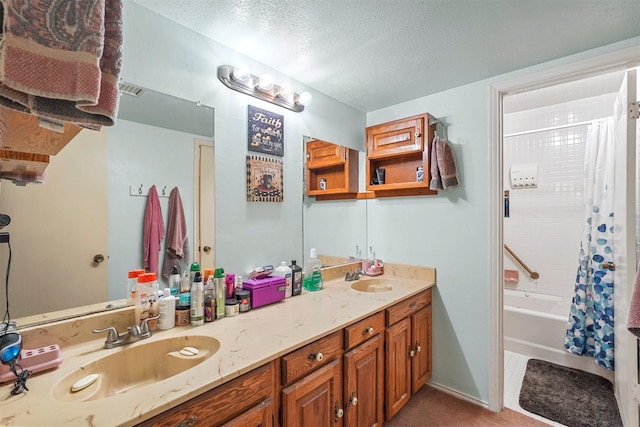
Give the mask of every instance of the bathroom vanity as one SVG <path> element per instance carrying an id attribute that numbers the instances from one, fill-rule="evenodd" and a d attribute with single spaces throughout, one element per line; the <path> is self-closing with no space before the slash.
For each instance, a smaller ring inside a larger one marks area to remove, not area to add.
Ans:
<path id="1" fill-rule="evenodd" d="M 361 292 L 351 287 L 352 282 L 344 282 L 344 271 L 326 272 L 324 289 L 319 292 L 307 292 L 279 303 L 253 310 L 236 317 L 222 319 L 197 327 L 179 327 L 166 331 L 157 331 L 147 341 L 185 339 L 207 336 L 214 337 L 219 343 L 204 360 L 184 371 L 105 397 L 90 394 L 70 398 L 56 393 L 65 392 L 64 380 L 72 373 L 92 366 L 97 359 L 109 356 L 111 352 L 126 351 L 126 346 L 115 349 L 103 349 L 104 336 L 86 336 L 86 330 L 109 323 L 121 330 L 130 317 L 126 311 L 105 320 L 105 314 L 75 320 L 64 326 L 51 325 L 24 332 L 26 348 L 30 348 L 29 341 L 41 340 L 44 336 L 61 344 L 64 361 L 56 370 L 35 375 L 28 381 L 29 393 L 7 398 L 12 383 L 0 385 L 0 423 L 4 425 L 191 425 L 262 426 L 295 426 L 304 425 L 349 426 L 380 425 L 384 419 L 392 417 L 428 379 L 431 373 L 431 289 L 435 284 L 435 271 L 430 268 L 385 264 L 385 275 L 376 277 L 375 281 L 386 280 L 392 285 L 383 292 Z M 143 340 L 130 346 L 146 346 Z"/>

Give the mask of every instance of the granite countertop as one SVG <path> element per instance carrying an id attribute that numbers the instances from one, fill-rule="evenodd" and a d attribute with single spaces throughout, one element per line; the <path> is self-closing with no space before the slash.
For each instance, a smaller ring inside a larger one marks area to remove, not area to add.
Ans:
<path id="1" fill-rule="evenodd" d="M 99 334 L 78 342 L 71 340 L 62 348 L 63 362 L 57 369 L 36 374 L 26 382 L 30 391 L 11 397 L 12 381 L 0 385 L 0 425 L 17 426 L 46 426 L 53 425 L 80 426 L 133 425 L 163 412 L 287 353 L 370 315 L 435 285 L 435 269 L 398 265 L 385 266 L 385 274 L 377 278 L 393 280 L 393 290 L 386 292 L 365 293 L 351 289 L 350 282 L 345 282 L 343 271 L 325 275 L 324 290 L 317 292 L 306 292 L 278 303 L 252 310 L 234 317 L 222 319 L 196 327 L 178 327 L 165 331 L 156 331 L 151 338 L 113 349 L 103 349 L 105 334 Z M 195 367 L 164 380 L 120 394 L 97 400 L 81 402 L 62 402 L 54 398 L 53 389 L 67 374 L 90 362 L 131 346 L 144 345 L 150 341 L 185 335 L 208 335 L 220 340 L 220 348 L 215 354 Z M 54 329 L 50 327 L 34 331 L 41 338 Z"/>

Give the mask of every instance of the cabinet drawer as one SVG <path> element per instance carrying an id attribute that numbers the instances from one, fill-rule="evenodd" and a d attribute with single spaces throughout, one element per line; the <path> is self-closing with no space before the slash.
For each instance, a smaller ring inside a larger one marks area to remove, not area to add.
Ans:
<path id="1" fill-rule="evenodd" d="M 271 362 L 199 396 L 142 423 L 137 426 L 173 426 L 183 424 L 193 426 L 205 426 L 220 425 L 271 396 L 273 391 L 273 371 Z"/>
<path id="2" fill-rule="evenodd" d="M 384 321 L 384 312 L 379 312 L 344 329 L 345 337 L 345 350 L 348 350 L 356 346 L 377 334 L 383 331 L 385 326 Z"/>
<path id="3" fill-rule="evenodd" d="M 432 299 L 431 288 L 425 291 L 395 305 L 387 309 L 386 310 L 386 325 L 388 326 L 393 324 L 400 320 L 409 316 L 421 309 L 431 304 Z"/>
<path id="4" fill-rule="evenodd" d="M 342 355 L 343 349 L 343 343 L 342 330 L 318 340 L 282 357 L 282 384 L 286 385 L 322 366 Z"/>

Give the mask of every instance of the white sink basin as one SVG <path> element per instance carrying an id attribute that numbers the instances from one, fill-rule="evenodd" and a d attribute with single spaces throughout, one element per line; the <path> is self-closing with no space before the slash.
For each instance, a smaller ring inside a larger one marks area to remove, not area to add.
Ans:
<path id="1" fill-rule="evenodd" d="M 100 351 L 101 357 L 75 370 L 67 375 L 57 383 L 53 390 L 54 397 L 59 401 L 75 402 L 101 399 L 126 392 L 130 390 L 148 386 L 183 372 L 201 363 L 217 352 L 220 347 L 220 342 L 216 338 L 205 336 L 181 336 L 148 342 L 142 341 L 113 349 Z M 186 352 L 179 352 L 186 347 L 192 347 L 197 349 L 197 354 Z M 82 384 L 83 380 L 98 377 L 88 385 Z M 72 388 L 77 388 L 86 386 L 78 391 L 72 391 Z"/>

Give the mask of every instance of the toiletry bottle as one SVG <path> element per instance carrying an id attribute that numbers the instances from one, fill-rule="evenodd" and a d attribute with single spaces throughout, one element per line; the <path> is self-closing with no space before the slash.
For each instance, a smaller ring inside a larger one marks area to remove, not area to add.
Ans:
<path id="1" fill-rule="evenodd" d="M 200 265 L 199 263 L 194 261 L 191 265 L 190 268 L 190 286 L 194 281 L 196 272 L 201 272 Z"/>
<path id="2" fill-rule="evenodd" d="M 158 329 L 163 330 L 167 330 L 173 328 L 175 325 L 175 321 L 176 313 L 175 315 L 176 301 L 175 296 L 171 294 L 171 288 L 163 288 L 163 296 L 159 300 L 159 312 L 160 316 L 158 320 Z"/>
<path id="3" fill-rule="evenodd" d="M 226 299 L 230 299 L 233 298 L 234 294 L 235 284 L 235 274 L 226 273 L 225 278 L 225 291 L 226 289 L 225 295 Z"/>
<path id="4" fill-rule="evenodd" d="M 315 248 L 310 249 L 310 258 L 305 262 L 303 274 L 303 289 L 310 291 L 317 291 L 322 290 L 323 282 L 320 270 L 322 264 L 317 257 L 317 252 Z"/>
<path id="5" fill-rule="evenodd" d="M 226 292 L 225 285 L 224 268 L 217 268 L 214 273 L 214 283 L 216 295 L 216 318 L 220 319 L 225 317 L 225 308 Z"/>
<path id="6" fill-rule="evenodd" d="M 302 288 L 302 277 L 303 271 L 301 267 L 296 264 L 296 260 L 292 260 L 290 267 L 292 271 L 292 296 L 300 295 Z"/>
<path id="7" fill-rule="evenodd" d="M 181 283 L 181 279 L 180 274 L 178 269 L 174 264 L 172 271 L 172 272 L 169 278 L 169 286 L 171 295 L 176 296 L 180 293 Z"/>
<path id="8" fill-rule="evenodd" d="M 292 297 L 292 269 L 288 267 L 285 261 L 282 261 L 280 265 L 276 268 L 272 274 L 272 276 L 277 276 L 285 278 L 285 286 L 286 284 L 285 293 L 285 298 Z"/>
<path id="9" fill-rule="evenodd" d="M 236 295 L 236 292 L 239 290 L 243 290 L 243 280 L 242 276 L 238 275 L 237 277 L 236 275 L 236 281 L 234 287 L 234 295 Z"/>
<path id="10" fill-rule="evenodd" d="M 191 297 L 190 306 L 190 322 L 192 326 L 198 326 L 204 324 L 204 287 L 202 281 L 202 277 L 200 272 L 196 270 L 193 283 L 190 292 Z"/>
<path id="11" fill-rule="evenodd" d="M 210 274 L 207 279 L 204 289 L 204 318 L 205 322 L 212 322 L 215 318 L 215 293 L 214 278 L 213 274 Z"/>
<path id="12" fill-rule="evenodd" d="M 180 293 L 189 293 L 190 291 L 191 281 L 189 272 L 185 270 L 181 279 L 180 286 Z"/>
<path id="13" fill-rule="evenodd" d="M 158 305 L 157 300 L 158 290 L 158 286 L 155 273 L 146 273 L 138 276 L 138 283 L 136 287 L 135 313 L 138 324 L 141 325 L 143 320 L 158 315 Z M 149 320 L 148 325 L 150 330 L 155 330 L 157 326 L 157 320 Z"/>
<path id="14" fill-rule="evenodd" d="M 137 283 L 137 279 L 139 275 L 145 273 L 145 269 L 136 269 L 128 272 L 127 289 L 126 300 L 127 298 L 127 305 L 133 304 L 135 300 L 135 295 Z"/>

